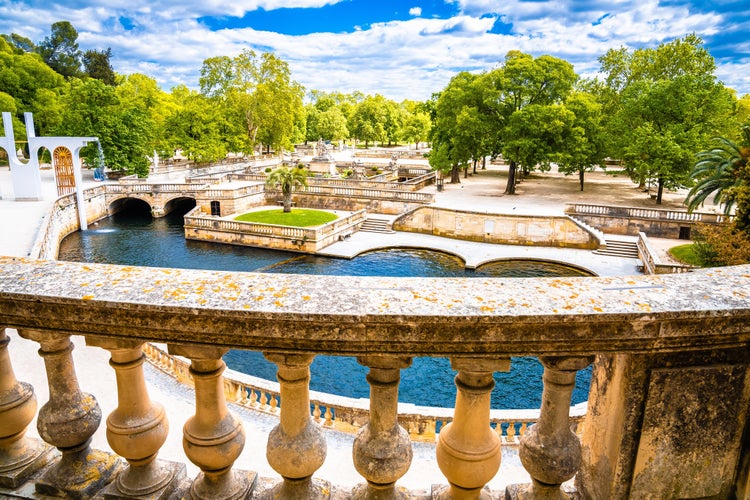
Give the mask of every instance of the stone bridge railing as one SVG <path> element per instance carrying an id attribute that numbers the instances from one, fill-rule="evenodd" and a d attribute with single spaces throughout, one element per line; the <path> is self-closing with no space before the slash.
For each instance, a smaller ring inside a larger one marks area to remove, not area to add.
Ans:
<path id="1" fill-rule="evenodd" d="M 511 356 L 537 356 L 544 367 L 544 387 L 539 419 L 521 438 L 519 456 L 533 482 L 506 488 L 506 498 L 560 498 L 561 485 L 575 476 L 575 492 L 585 498 L 748 498 L 750 454 L 746 441 L 750 392 L 750 265 L 673 275 L 606 278 L 473 279 L 394 278 L 272 275 L 39 261 L 2 257 L 0 261 L 0 329 L 16 328 L 20 336 L 39 344 L 47 373 L 50 397 L 37 414 L 33 388 L 23 382 L 25 365 L 11 358 L 4 333 L 0 347 L 0 487 L 11 490 L 31 481 L 38 494 L 87 498 L 104 489 L 109 498 L 163 497 L 189 494 L 193 498 L 244 498 L 250 495 L 287 498 L 394 498 L 403 493 L 397 482 L 411 465 L 412 447 L 407 431 L 398 425 L 397 397 L 400 373 L 417 356 L 449 356 L 456 376 L 457 395 L 452 420 L 439 433 L 435 459 L 445 477 L 432 478 L 434 498 L 477 498 L 499 469 L 503 442 L 489 422 L 493 372 L 508 370 Z M 335 478 L 314 478 L 326 457 L 326 436 L 310 412 L 309 365 L 316 354 L 350 355 L 369 368 L 370 400 L 368 420 L 355 439 L 351 456 L 364 482 L 352 490 L 335 489 Z M 222 356 L 229 348 L 260 351 L 279 368 L 278 424 L 265 443 L 245 443 L 243 424 L 227 408 Z M 182 430 L 185 457 L 202 471 L 196 478 L 182 479 L 182 465 L 156 459 L 168 431 L 163 402 L 151 402 L 142 371 L 144 343 L 165 343 L 169 353 L 191 360 L 186 374 L 195 384 L 195 409 Z M 95 396 L 81 392 L 71 354 L 70 335 L 82 335 L 88 344 L 109 351 L 119 405 L 106 419 L 108 441 L 114 454 L 90 449 L 90 439 L 102 419 Z M 588 410 L 580 440 L 569 428 L 570 397 L 576 372 L 594 362 Z M 269 483 L 232 467 L 242 453 L 263 454 L 278 476 Z M 23 436 L 34 415 L 44 444 Z M 484 492 L 497 498 L 503 492 Z"/>

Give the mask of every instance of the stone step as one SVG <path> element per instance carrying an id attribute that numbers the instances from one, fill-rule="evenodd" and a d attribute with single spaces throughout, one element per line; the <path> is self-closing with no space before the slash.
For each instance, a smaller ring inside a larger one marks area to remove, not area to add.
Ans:
<path id="1" fill-rule="evenodd" d="M 383 219 L 368 217 L 363 223 L 361 227 L 360 226 L 360 231 L 368 232 L 381 233 L 391 233 L 395 232 L 390 229 L 389 222 L 387 219 Z"/>
<path id="2" fill-rule="evenodd" d="M 606 240 L 606 247 L 594 251 L 595 254 L 631 258 L 638 258 L 638 250 L 636 242 L 617 240 Z"/>

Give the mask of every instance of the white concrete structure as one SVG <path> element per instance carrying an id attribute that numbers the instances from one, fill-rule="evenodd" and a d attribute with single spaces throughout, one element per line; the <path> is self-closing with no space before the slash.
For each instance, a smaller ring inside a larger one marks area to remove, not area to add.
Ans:
<path id="1" fill-rule="evenodd" d="M 16 151 L 11 112 L 2 112 L 4 136 L 0 137 L 0 147 L 7 151 L 13 185 L 14 199 L 18 201 L 26 200 L 37 201 L 42 199 L 41 177 L 38 159 L 39 149 L 46 148 L 52 153 L 59 147 L 67 148 L 72 155 L 76 197 L 80 224 L 82 230 L 87 229 L 87 222 L 83 197 L 80 152 L 81 148 L 92 142 L 99 142 L 97 137 L 36 137 L 32 113 L 24 113 L 26 126 L 29 155 L 28 161 L 24 162 L 19 159 Z"/>

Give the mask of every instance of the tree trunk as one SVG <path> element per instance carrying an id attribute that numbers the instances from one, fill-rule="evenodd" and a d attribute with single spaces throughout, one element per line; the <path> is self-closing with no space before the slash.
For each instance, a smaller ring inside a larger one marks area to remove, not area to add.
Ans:
<path id="1" fill-rule="evenodd" d="M 510 195 L 515 194 L 515 188 L 516 172 L 517 166 L 515 161 L 511 160 L 509 164 L 508 173 L 508 177 L 506 187 L 504 193 Z"/>
<path id="2" fill-rule="evenodd" d="M 450 179 L 451 184 L 460 184 L 460 172 L 458 164 L 454 164 L 451 170 L 451 181 Z"/>
<path id="3" fill-rule="evenodd" d="M 477 164 L 478 162 L 476 158 L 474 159 L 473 160 L 473 174 L 477 174 Z"/>
<path id="4" fill-rule="evenodd" d="M 585 171 L 582 169 L 579 170 L 579 175 L 580 191 L 584 191 L 584 179 Z"/>
<path id="5" fill-rule="evenodd" d="M 656 202 L 657 206 L 662 204 L 662 197 L 664 184 L 664 180 L 661 176 L 658 179 L 658 190 L 657 195 Z"/>
<path id="6" fill-rule="evenodd" d="M 486 170 L 486 157 L 485 155 L 482 159 L 482 165 L 481 170 Z"/>

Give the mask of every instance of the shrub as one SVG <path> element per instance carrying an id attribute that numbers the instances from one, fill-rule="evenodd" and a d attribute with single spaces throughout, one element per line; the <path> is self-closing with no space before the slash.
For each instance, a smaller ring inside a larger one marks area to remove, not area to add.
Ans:
<path id="1" fill-rule="evenodd" d="M 713 226 L 701 225 L 696 232 L 694 252 L 704 267 L 710 267 L 736 265 L 750 263 L 750 238 L 746 232 L 737 229 L 732 225 Z"/>

